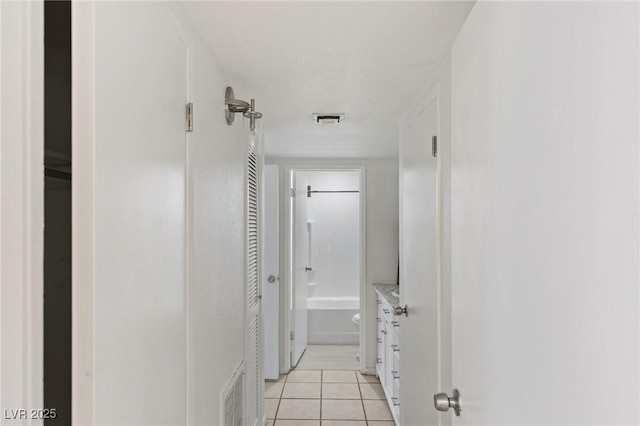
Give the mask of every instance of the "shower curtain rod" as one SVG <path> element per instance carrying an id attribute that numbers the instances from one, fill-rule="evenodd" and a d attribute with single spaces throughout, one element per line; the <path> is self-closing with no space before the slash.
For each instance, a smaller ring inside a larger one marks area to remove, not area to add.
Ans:
<path id="1" fill-rule="evenodd" d="M 311 190 L 311 186 L 307 186 L 307 197 L 311 197 L 312 192 L 313 193 L 358 193 L 361 191 L 357 190 L 345 190 L 327 191 Z"/>

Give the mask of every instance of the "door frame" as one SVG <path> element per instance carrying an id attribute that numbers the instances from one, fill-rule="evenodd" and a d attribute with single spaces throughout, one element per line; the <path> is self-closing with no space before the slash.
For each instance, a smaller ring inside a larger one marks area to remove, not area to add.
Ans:
<path id="1" fill-rule="evenodd" d="M 94 258 L 94 196 L 93 192 L 94 176 L 92 168 L 95 139 L 94 131 L 95 119 L 94 63 L 93 62 L 95 42 L 95 2 L 72 2 L 72 156 L 76 161 L 72 161 L 72 173 L 74 180 L 72 191 L 72 362 L 72 423 L 89 424 L 94 422 L 94 376 L 83 372 L 94 372 L 93 353 L 93 303 L 86 303 L 93 300 Z M 78 281 L 89 285 L 77 286 Z M 81 140 L 86 143 L 75 143 Z"/>
<path id="2" fill-rule="evenodd" d="M 451 355 L 449 351 L 451 338 L 450 321 L 442 316 L 446 314 L 451 315 L 445 312 L 443 296 L 446 292 L 450 296 L 450 291 L 444 291 L 443 286 L 443 247 L 443 206 L 443 152 L 442 147 L 447 142 L 443 136 L 442 111 L 442 102 L 440 82 L 436 81 L 431 87 L 426 96 L 414 105 L 405 115 L 400 122 L 400 140 L 403 141 L 406 136 L 404 130 L 407 125 L 414 120 L 434 101 L 436 106 L 436 134 L 438 139 L 436 161 L 436 212 L 437 256 L 436 260 L 437 268 L 436 276 L 437 310 L 437 378 L 438 388 L 442 390 L 445 384 L 450 383 L 451 365 L 450 361 Z M 399 218 L 399 229 L 404 229 L 402 216 L 403 204 L 403 190 L 402 179 L 399 179 L 399 207 L 400 211 Z M 402 157 L 403 143 L 399 147 L 399 170 L 401 174 L 403 166 Z M 400 231 L 399 242 L 400 255 L 402 260 L 402 232 Z M 450 420 L 446 420 L 440 415 L 439 424 L 450 424 Z M 449 326 L 448 334 L 444 336 L 444 326 Z M 406 300 L 401 299 L 400 304 L 406 304 Z M 450 360 L 444 360 L 447 356 Z"/>
<path id="3" fill-rule="evenodd" d="M 281 210 L 280 201 L 281 197 L 280 190 L 280 177 L 281 171 L 278 165 L 264 163 L 264 158 L 262 158 L 261 163 L 262 170 L 260 174 L 260 193 L 261 201 L 259 202 L 260 216 L 261 223 L 264 225 L 260 227 L 260 245 L 261 259 L 260 284 L 262 299 L 261 325 L 262 339 L 260 350 L 265 352 L 261 354 L 263 361 L 262 375 L 265 376 L 265 356 L 267 351 L 265 343 L 267 338 L 266 333 L 267 325 L 266 327 L 265 309 L 266 301 L 265 297 L 266 287 L 274 285 L 278 288 L 275 290 L 276 327 L 277 334 L 276 343 L 277 350 L 276 357 L 278 376 L 280 373 L 280 342 L 282 338 L 281 333 L 280 319 L 281 301 L 281 280 L 280 263 L 280 220 Z M 264 254 L 268 242 L 267 233 L 267 195 L 272 188 L 267 188 L 267 167 L 274 167 L 276 172 L 275 181 L 276 192 L 275 207 L 275 220 L 277 229 L 275 234 L 276 240 L 276 249 L 277 262 L 276 279 L 275 283 L 268 283 L 264 276 L 267 272 L 267 267 Z"/>
<path id="4" fill-rule="evenodd" d="M 0 345 L 1 372 L 0 393 L 3 408 L 43 408 L 43 287 L 44 211 L 44 3 L 40 1 L 28 2 L 0 2 L 0 55 L 2 59 L 0 121 L 0 203 L 3 207 L 0 213 L 1 224 L 0 241 L 0 269 L 2 278 L 0 282 L 0 339 L 4 344 Z"/>
<path id="5" fill-rule="evenodd" d="M 285 311 L 283 329 L 283 354 L 285 370 L 291 371 L 291 341 L 289 337 L 293 327 L 293 311 L 290 304 L 293 294 L 293 275 L 291 271 L 292 266 L 291 257 L 292 253 L 291 242 L 292 234 L 291 197 L 286 195 L 290 193 L 291 173 L 295 171 L 360 171 L 359 184 L 360 195 L 359 202 L 360 226 L 360 283 L 359 287 L 360 299 L 360 318 L 359 339 L 360 371 L 366 374 L 366 337 L 367 327 L 365 319 L 367 318 L 366 265 L 366 166 L 361 164 L 346 165 L 339 165 L 328 163 L 321 163 L 315 164 L 307 163 L 305 164 L 287 164 L 284 168 L 284 183 L 282 189 L 284 196 L 285 203 L 283 207 L 285 215 L 284 250 L 284 270 L 280 273 L 284 276 L 284 307 Z"/>

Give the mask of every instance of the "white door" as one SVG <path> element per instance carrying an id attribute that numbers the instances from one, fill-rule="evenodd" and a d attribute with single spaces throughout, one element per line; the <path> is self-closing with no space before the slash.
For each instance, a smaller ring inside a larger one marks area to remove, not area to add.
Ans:
<path id="1" fill-rule="evenodd" d="M 186 358 L 185 204 L 187 135 L 185 131 L 185 114 L 188 50 L 183 41 L 171 8 L 161 3 L 139 3 L 97 2 L 74 6 L 74 31 L 80 28 L 85 31 L 73 44 L 92 43 L 93 57 L 74 56 L 74 89 L 92 92 L 93 101 L 85 115 L 74 123 L 74 133 L 94 124 L 84 138 L 73 140 L 74 155 L 82 153 L 82 164 L 74 164 L 74 199 L 82 198 L 83 204 L 74 203 L 74 222 L 87 231 L 74 234 L 74 422 L 82 424 L 184 424 L 186 416 L 187 363 Z M 81 65 L 88 62 L 87 72 Z"/>
<path id="2" fill-rule="evenodd" d="M 258 146 L 259 140 L 255 132 L 250 132 L 248 136 L 247 179 L 247 269 L 246 315 L 247 333 L 245 369 L 246 384 L 245 395 L 246 409 L 244 422 L 248 425 L 255 425 L 262 421 L 262 403 L 264 384 L 261 368 L 262 364 L 259 350 L 261 346 L 262 332 L 261 323 L 260 252 L 260 200 L 259 196 L 261 164 L 260 151 Z"/>
<path id="3" fill-rule="evenodd" d="M 453 418 L 455 425 L 640 425 L 639 345 L 638 144 L 639 137 L 638 64 L 638 3 L 537 3 L 477 2 L 454 46 L 452 85 L 452 230 L 453 386 L 461 390 L 462 416 Z"/>
<path id="4" fill-rule="evenodd" d="M 294 172 L 292 178 L 294 191 L 293 204 L 293 250 L 292 255 L 293 275 L 293 341 L 291 365 L 296 366 L 307 347 L 307 310 L 308 274 L 309 246 L 307 224 L 307 194 L 306 190 L 307 182 L 300 173 Z"/>
<path id="5" fill-rule="evenodd" d="M 438 338 L 439 314 L 438 310 L 439 300 L 438 215 L 437 160 L 432 154 L 432 137 L 437 135 L 437 98 L 433 98 L 419 114 L 405 125 L 402 136 L 400 175 L 401 194 L 400 229 L 400 287 L 401 305 L 407 304 L 409 315 L 401 318 L 400 330 L 401 334 L 400 349 L 401 368 L 400 375 L 400 423 L 404 425 L 438 425 L 439 417 L 432 407 L 427 395 L 435 393 L 439 386 L 439 342 Z"/>
<path id="6" fill-rule="evenodd" d="M 263 265 L 262 272 L 263 297 L 264 363 L 263 370 L 265 379 L 278 379 L 279 375 L 279 246 L 278 238 L 279 226 L 279 194 L 278 165 L 265 165 L 264 170 L 263 195 L 264 217 L 262 232 L 264 237 L 262 243 L 262 259 Z"/>

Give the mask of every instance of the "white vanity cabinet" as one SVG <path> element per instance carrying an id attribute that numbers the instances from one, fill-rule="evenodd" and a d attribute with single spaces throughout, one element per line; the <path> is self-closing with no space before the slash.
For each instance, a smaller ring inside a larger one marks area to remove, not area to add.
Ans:
<path id="1" fill-rule="evenodd" d="M 400 380 L 400 326 L 399 319 L 393 313 L 394 308 L 389 300 L 384 296 L 390 291 L 381 291 L 378 287 L 388 290 L 388 286 L 376 285 L 377 299 L 377 344 L 376 373 L 379 378 L 384 390 L 385 395 L 396 424 L 398 423 L 400 404 L 399 396 Z M 393 301 L 396 298 L 388 298 Z"/>

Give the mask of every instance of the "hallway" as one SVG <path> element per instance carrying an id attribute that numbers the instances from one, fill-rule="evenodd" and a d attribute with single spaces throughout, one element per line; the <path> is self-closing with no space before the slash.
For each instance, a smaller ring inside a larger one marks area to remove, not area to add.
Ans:
<path id="1" fill-rule="evenodd" d="M 326 1 L 150 1 L 140 2 L 68 1 L 64 20 L 51 14 L 52 1 L 0 1 L 0 391 L 4 425 L 418 426 L 567 425 L 640 425 L 640 2 Z M 357 186 L 310 182 L 303 173 L 337 171 L 358 172 Z M 63 180 L 64 218 L 51 216 L 51 179 Z M 62 44 L 51 33 L 50 18 L 60 19 Z M 608 405 L 605 392 L 623 396 L 626 404 Z M 267 220 L 267 198 L 273 201 L 272 221 Z M 349 223 L 327 227 L 348 214 Z M 65 272 L 52 275 L 51 260 Z"/>
<path id="2" fill-rule="evenodd" d="M 301 370 L 297 369 L 286 375 L 280 376 L 279 380 L 267 382 L 265 386 L 265 412 L 268 426 L 393 426 L 391 414 L 384 399 L 384 394 L 379 381 L 375 376 L 365 376 L 356 371 L 316 370 Z"/>

